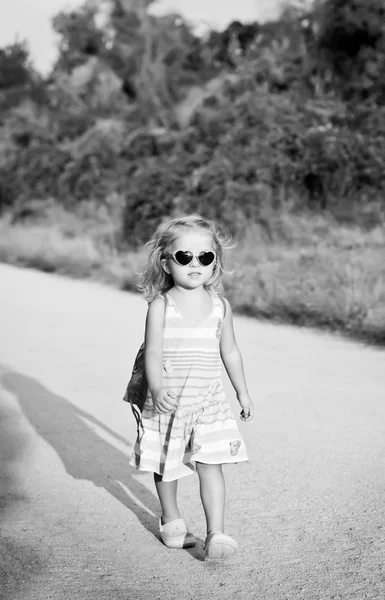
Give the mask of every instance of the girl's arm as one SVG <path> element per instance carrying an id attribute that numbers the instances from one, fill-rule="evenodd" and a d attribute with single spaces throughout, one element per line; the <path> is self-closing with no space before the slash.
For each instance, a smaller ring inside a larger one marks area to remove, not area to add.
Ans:
<path id="1" fill-rule="evenodd" d="M 251 420 L 254 415 L 254 411 L 253 404 L 250 398 L 245 378 L 242 357 L 236 342 L 233 324 L 233 316 L 230 304 L 225 298 L 226 308 L 226 316 L 223 323 L 220 345 L 220 349 L 221 357 L 227 373 L 234 388 L 239 402 L 242 408 L 241 418 L 245 421 Z"/>
<path id="2" fill-rule="evenodd" d="M 163 387 L 163 337 L 165 313 L 164 305 L 165 301 L 161 296 L 152 301 L 149 306 L 146 320 L 145 337 L 145 368 L 146 376 L 150 392 L 152 396 L 154 405 L 159 412 L 171 412 L 175 409 L 176 403 L 176 395 L 173 391 Z"/>

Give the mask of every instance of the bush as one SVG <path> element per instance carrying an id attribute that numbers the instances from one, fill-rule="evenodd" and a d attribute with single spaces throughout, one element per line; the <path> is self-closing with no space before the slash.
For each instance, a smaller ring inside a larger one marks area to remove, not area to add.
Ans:
<path id="1" fill-rule="evenodd" d="M 379 103 L 383 103 L 385 91 L 385 6 L 383 0 L 327 0 L 324 5 L 321 14 L 317 44 L 321 55 L 331 67 L 335 83 L 339 88 L 341 95 L 346 99 L 365 99 L 369 97 L 376 98 Z"/>
<path id="2" fill-rule="evenodd" d="M 125 204 L 123 215 L 121 243 L 122 247 L 137 246 L 147 241 L 164 218 L 172 214 L 178 207 L 178 195 L 184 191 L 184 177 L 179 165 L 165 160 L 148 159 L 142 162 L 141 167 L 134 172 L 127 188 L 124 192 Z"/>

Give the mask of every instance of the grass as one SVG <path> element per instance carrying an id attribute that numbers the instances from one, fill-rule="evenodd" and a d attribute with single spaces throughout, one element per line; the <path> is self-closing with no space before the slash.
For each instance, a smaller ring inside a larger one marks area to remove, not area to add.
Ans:
<path id="1" fill-rule="evenodd" d="M 379 344 L 385 344 L 385 239 L 385 231 L 378 228 L 366 233 L 356 228 L 344 228 L 325 218 L 290 217 L 284 222 L 283 239 L 266 241 L 256 227 L 248 233 L 231 260 L 236 271 L 228 283 L 228 290 L 238 311 L 258 317 L 307 326 L 314 326 L 340 332 Z M 242 289 L 242 301 L 238 296 Z"/>
<path id="2" fill-rule="evenodd" d="M 297 215 L 283 213 L 271 215 L 268 229 L 258 225 L 250 226 L 228 258 L 229 269 L 235 272 L 225 278 L 226 294 L 236 312 L 273 321 L 328 329 L 379 345 L 385 345 L 385 228 L 380 226 L 365 231 L 356 226 L 340 226 L 328 215 L 307 214 Z M 146 262 L 146 251 L 120 253 L 116 245 L 118 215 L 88 203 L 79 207 L 76 214 L 71 214 L 54 205 L 47 208 L 36 218 L 23 223 L 13 223 L 9 214 L 0 220 L 0 261 L 80 278 L 92 278 L 125 290 L 135 291 L 138 273 Z"/>

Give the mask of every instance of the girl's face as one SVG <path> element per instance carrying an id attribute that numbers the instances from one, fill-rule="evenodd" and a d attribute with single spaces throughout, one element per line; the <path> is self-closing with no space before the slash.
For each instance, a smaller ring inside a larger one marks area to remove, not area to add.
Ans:
<path id="1" fill-rule="evenodd" d="M 195 289 L 206 284 L 212 277 L 215 264 L 215 259 L 209 266 L 203 266 L 198 259 L 198 255 L 202 252 L 208 252 L 215 253 L 212 237 L 204 230 L 197 229 L 181 234 L 174 242 L 169 249 L 169 255 L 175 254 L 180 251 L 193 253 L 193 257 L 190 263 L 185 266 L 178 264 L 174 258 L 170 256 L 162 261 L 162 265 L 165 271 L 171 275 L 175 285 L 187 289 Z M 207 258 L 210 259 L 209 254 L 202 258 L 202 262 L 207 262 Z"/>

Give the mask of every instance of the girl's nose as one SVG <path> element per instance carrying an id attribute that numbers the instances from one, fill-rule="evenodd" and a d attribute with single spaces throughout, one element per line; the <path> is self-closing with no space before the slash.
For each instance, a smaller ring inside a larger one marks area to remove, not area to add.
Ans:
<path id="1" fill-rule="evenodd" d="M 197 258 L 198 257 L 193 256 L 192 260 L 190 264 L 190 266 L 197 267 L 195 266 L 199 266 L 199 262 Z"/>

